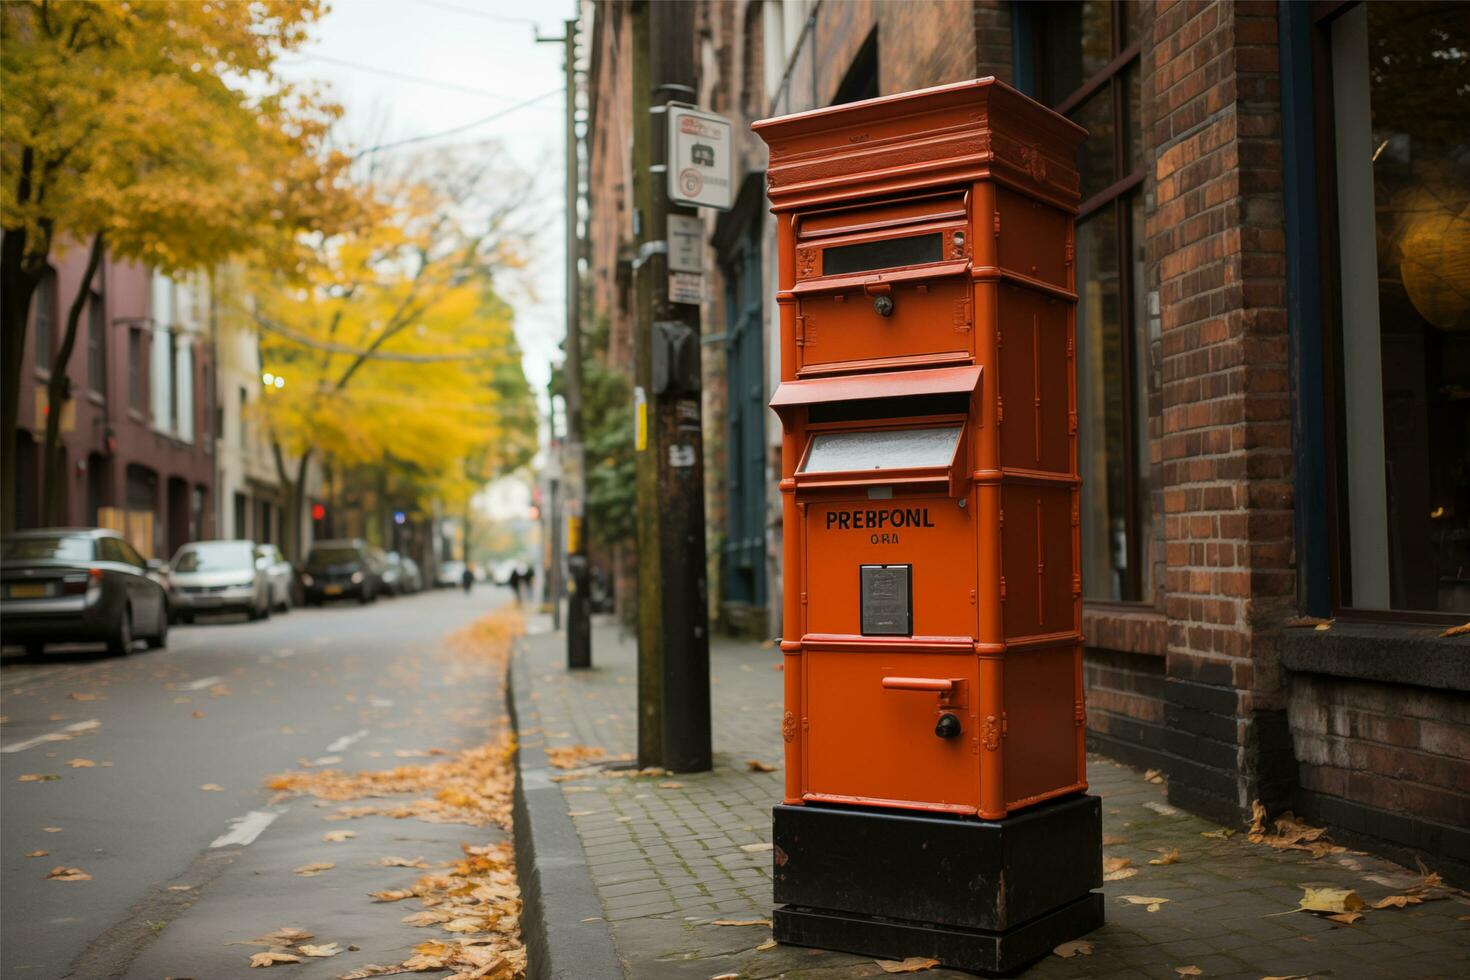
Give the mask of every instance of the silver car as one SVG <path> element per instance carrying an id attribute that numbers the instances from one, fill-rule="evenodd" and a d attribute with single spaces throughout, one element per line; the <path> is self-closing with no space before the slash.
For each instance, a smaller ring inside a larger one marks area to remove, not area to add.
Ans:
<path id="1" fill-rule="evenodd" d="M 255 543 L 248 540 L 191 542 L 177 552 L 169 566 L 169 579 L 173 605 L 181 622 L 190 623 L 196 614 L 204 613 L 244 612 L 253 620 L 268 619 L 272 610 L 271 588 L 267 571 L 257 563 Z"/>
<path id="2" fill-rule="evenodd" d="M 277 612 L 288 612 L 292 604 L 292 589 L 294 574 L 294 569 L 275 545 L 267 543 L 255 545 L 256 564 L 266 572 L 270 591 L 270 604 Z"/>

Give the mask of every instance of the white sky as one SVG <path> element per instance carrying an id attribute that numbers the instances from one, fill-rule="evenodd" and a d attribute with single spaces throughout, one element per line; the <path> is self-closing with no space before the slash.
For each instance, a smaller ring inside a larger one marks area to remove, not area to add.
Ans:
<path id="1" fill-rule="evenodd" d="M 502 0 L 336 0 L 316 31 L 314 41 L 281 61 L 281 75 L 293 81 L 312 79 L 328 83 L 333 98 L 345 107 L 344 130 L 358 146 L 450 130 L 555 89 L 559 93 L 466 132 L 412 147 L 414 153 L 436 145 L 451 146 L 491 139 L 499 140 L 522 169 L 537 176 L 536 223 L 542 230 L 525 277 L 534 299 L 525 290 L 501 288 L 514 307 L 526 376 L 543 401 L 552 360 L 561 358 L 558 345 L 564 333 L 564 154 L 563 44 L 535 43 L 535 30 L 548 37 L 561 37 L 564 19 L 576 14 L 573 0 L 537 4 Z M 438 85 L 396 78 L 392 74 L 422 78 Z"/>

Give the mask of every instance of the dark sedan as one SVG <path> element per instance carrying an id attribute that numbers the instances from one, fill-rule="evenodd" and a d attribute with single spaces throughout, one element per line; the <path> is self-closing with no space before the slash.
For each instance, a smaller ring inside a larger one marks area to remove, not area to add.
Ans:
<path id="1" fill-rule="evenodd" d="M 168 605 L 164 588 L 149 575 L 150 566 L 126 540 L 109 529 L 53 528 L 19 532 L 5 538 L 0 549 L 0 615 L 5 643 L 22 645 L 29 656 L 39 656 L 47 643 L 104 642 L 112 655 L 126 655 L 137 639 L 145 639 L 151 649 L 167 645 Z"/>
<path id="2" fill-rule="evenodd" d="M 372 547 L 360 539 L 319 541 L 312 547 L 300 576 L 305 600 L 308 605 L 320 605 L 327 599 L 352 597 L 363 603 L 373 602 L 384 589 L 381 570 Z"/>

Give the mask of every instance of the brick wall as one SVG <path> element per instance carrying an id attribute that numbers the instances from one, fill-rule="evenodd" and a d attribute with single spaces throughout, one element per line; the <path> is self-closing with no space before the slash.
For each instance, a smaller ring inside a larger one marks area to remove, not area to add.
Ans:
<path id="1" fill-rule="evenodd" d="M 1288 715 L 1299 767 L 1299 805 L 1306 815 L 1358 835 L 1386 840 L 1411 852 L 1425 852 L 1438 857 L 1447 878 L 1470 881 L 1470 699 L 1460 692 L 1394 685 L 1358 679 L 1294 673 L 1290 679 Z"/>
<path id="2" fill-rule="evenodd" d="M 1257 797 L 1280 801 L 1290 793 L 1290 749 L 1273 635 L 1294 607 L 1295 574 L 1292 563 L 1292 466 L 1288 391 L 1276 4 L 1165 2 L 1155 6 L 1142 78 L 1145 142 L 1152 149 L 1145 257 L 1160 311 L 1162 395 L 1158 456 L 1166 548 L 1162 598 L 1167 619 L 1166 718 L 1171 800 L 1223 818 L 1236 818 Z"/>

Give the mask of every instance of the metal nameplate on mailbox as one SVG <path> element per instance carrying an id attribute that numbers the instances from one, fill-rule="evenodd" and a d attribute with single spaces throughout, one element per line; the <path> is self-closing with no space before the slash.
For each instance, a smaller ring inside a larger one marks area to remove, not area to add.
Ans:
<path id="1" fill-rule="evenodd" d="M 912 635 L 912 609 L 911 564 L 897 565 L 860 565 L 861 615 L 861 631 L 863 635 Z"/>

